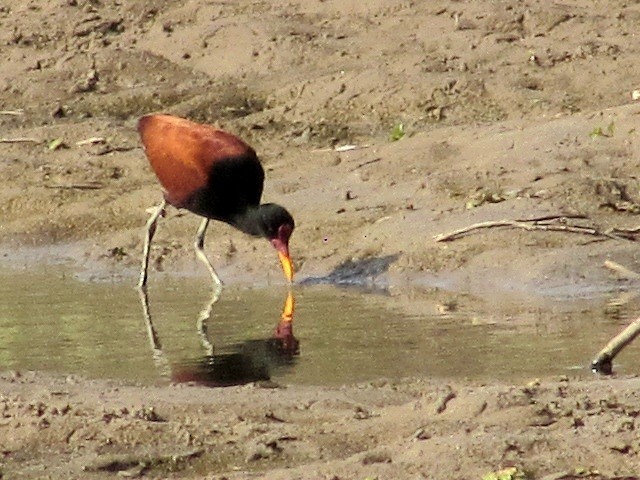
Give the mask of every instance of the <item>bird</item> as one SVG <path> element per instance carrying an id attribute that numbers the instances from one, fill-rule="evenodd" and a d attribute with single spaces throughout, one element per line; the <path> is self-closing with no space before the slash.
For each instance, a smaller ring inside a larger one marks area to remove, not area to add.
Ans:
<path id="1" fill-rule="evenodd" d="M 145 288 L 147 283 L 150 248 L 159 218 L 164 215 L 167 204 L 179 209 L 185 209 L 203 218 L 197 231 L 194 246 L 197 256 L 206 266 L 217 289 L 221 290 L 222 282 L 204 251 L 204 238 L 210 219 L 226 223 L 251 236 L 266 238 L 277 251 L 286 278 L 290 284 L 293 278 L 293 266 L 289 251 L 289 241 L 295 227 L 293 216 L 282 206 L 272 203 L 260 204 L 265 176 L 263 167 L 254 149 L 234 134 L 215 127 L 168 114 L 151 114 L 140 117 L 137 126 L 146 156 L 156 176 L 164 190 L 162 202 L 154 208 L 146 226 L 142 262 L 138 287 Z"/>

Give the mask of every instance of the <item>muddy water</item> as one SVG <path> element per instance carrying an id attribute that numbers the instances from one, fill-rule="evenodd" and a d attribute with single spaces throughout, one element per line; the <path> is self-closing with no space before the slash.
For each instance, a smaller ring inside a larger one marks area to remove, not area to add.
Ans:
<path id="1" fill-rule="evenodd" d="M 204 279 L 156 280 L 150 285 L 146 299 L 127 283 L 94 283 L 78 281 L 62 268 L 0 271 L 0 370 L 42 370 L 100 378 L 115 378 L 150 384 L 172 381 L 195 381 L 210 385 L 228 385 L 268 379 L 283 383 L 327 385 L 406 377 L 524 380 L 553 375 L 590 375 L 588 365 L 594 353 L 638 311 L 635 299 L 621 307 L 611 308 L 611 298 L 551 299 L 494 299 L 490 302 L 469 296 L 434 290 L 398 290 L 371 292 L 325 286 L 294 286 L 295 309 L 292 320 L 281 316 L 288 290 L 283 286 L 255 289 L 227 288 L 208 312 L 210 293 Z M 614 368 L 619 372 L 634 373 L 640 363 L 640 347 L 632 346 L 618 358 Z"/>

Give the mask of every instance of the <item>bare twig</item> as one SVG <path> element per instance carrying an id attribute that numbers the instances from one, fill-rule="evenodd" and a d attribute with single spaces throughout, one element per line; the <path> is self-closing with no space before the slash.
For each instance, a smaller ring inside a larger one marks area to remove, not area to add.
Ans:
<path id="1" fill-rule="evenodd" d="M 636 235 L 640 232 L 640 227 L 630 228 L 622 228 L 614 227 L 606 230 L 606 232 L 614 235 L 620 237 L 632 240 L 635 240 Z"/>
<path id="2" fill-rule="evenodd" d="M 363 167 L 371 164 L 376 163 L 382 160 L 383 159 L 379 157 L 362 163 L 353 168 L 351 171 L 353 171 Z"/>
<path id="3" fill-rule="evenodd" d="M 369 145 L 354 145 L 349 144 L 345 145 L 336 146 L 331 148 L 325 148 L 315 149 L 311 151 L 314 153 L 329 152 L 333 151 L 338 152 L 345 152 L 369 148 Z"/>
<path id="4" fill-rule="evenodd" d="M 612 361 L 620 352 L 624 348 L 636 338 L 640 333 L 640 318 L 637 318 L 621 332 L 608 342 L 604 348 L 600 351 L 591 363 L 591 367 L 594 372 L 606 374 L 612 374 Z"/>
<path id="5" fill-rule="evenodd" d="M 518 222 L 503 220 L 500 221 L 490 221 L 473 224 L 469 226 L 454 230 L 448 233 L 444 234 L 438 234 L 433 237 L 436 242 L 440 242 L 453 240 L 458 237 L 472 231 L 486 228 L 490 228 L 506 226 L 512 226 Z"/>
<path id="6" fill-rule="evenodd" d="M 17 116 L 24 115 L 24 110 L 20 109 L 15 109 L 17 110 L 2 110 L 0 111 L 0 115 L 13 116 Z"/>
<path id="7" fill-rule="evenodd" d="M 0 143 L 40 143 L 41 141 L 37 139 L 29 137 L 17 137 L 15 138 L 0 138 Z"/>
<path id="8" fill-rule="evenodd" d="M 105 143 L 105 140 L 106 141 L 104 137 L 91 137 L 86 139 L 82 140 L 76 142 L 76 145 L 79 146 L 90 145 L 98 143 Z"/>
<path id="9" fill-rule="evenodd" d="M 344 152 L 365 148 L 367 148 L 367 146 L 361 146 L 348 144 L 348 145 L 337 146 L 333 149 L 337 152 Z"/>
<path id="10" fill-rule="evenodd" d="M 616 262 L 610 260 L 606 260 L 603 265 L 604 267 L 609 269 L 628 279 L 636 279 L 640 278 L 640 274 L 639 274 Z"/>
<path id="11" fill-rule="evenodd" d="M 436 401 L 435 412 L 439 414 L 445 411 L 448 403 L 456 397 L 456 393 L 450 389 L 443 396 Z"/>
<path id="12" fill-rule="evenodd" d="M 106 145 L 105 147 L 96 153 L 94 154 L 97 156 L 107 155 L 107 154 L 115 152 L 127 152 L 133 150 L 138 147 L 130 146 L 112 146 Z"/>
<path id="13" fill-rule="evenodd" d="M 592 227 L 567 225 L 565 221 L 569 218 L 586 218 L 582 216 L 546 216 L 539 219 L 519 220 L 503 220 L 482 222 L 474 224 L 443 234 L 438 234 L 433 237 L 436 242 L 450 241 L 476 230 L 483 229 L 501 227 L 519 228 L 529 231 L 553 231 L 575 233 L 617 239 L 633 240 L 635 239 L 627 235 L 621 235 L 617 234 L 612 231 L 601 231 Z M 559 221 L 562 223 L 548 223 L 553 220 Z"/>
<path id="14" fill-rule="evenodd" d="M 636 226 L 638 227 L 628 228 L 616 227 L 612 230 L 616 232 L 634 234 L 640 232 L 640 226 Z"/>
<path id="15" fill-rule="evenodd" d="M 55 184 L 45 185 L 46 188 L 57 189 L 67 189 L 90 190 L 95 190 L 104 188 L 104 184 L 97 182 L 92 183 L 76 184 Z"/>
<path id="16" fill-rule="evenodd" d="M 587 219 L 588 217 L 583 214 L 565 214 L 559 215 L 548 215 L 544 216 L 525 219 L 518 219 L 515 221 L 522 222 L 536 222 L 559 221 L 564 222 L 569 219 Z"/>
<path id="17" fill-rule="evenodd" d="M 637 318 L 616 336 L 609 341 L 603 349 L 599 352 L 591 363 L 591 367 L 594 372 L 600 373 L 608 375 L 612 373 L 612 363 L 614 358 L 629 344 L 640 334 L 640 318 Z M 616 262 L 609 260 L 604 262 L 604 266 L 624 277 L 630 279 L 636 279 L 640 278 L 639 274 Z M 628 292 L 628 298 L 619 299 L 619 304 L 625 304 L 631 299 L 635 298 L 638 294 L 634 292 Z"/>

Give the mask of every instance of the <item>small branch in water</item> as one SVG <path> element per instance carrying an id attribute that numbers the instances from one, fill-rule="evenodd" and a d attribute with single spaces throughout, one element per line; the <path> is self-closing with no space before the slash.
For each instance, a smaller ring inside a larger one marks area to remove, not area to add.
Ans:
<path id="1" fill-rule="evenodd" d="M 608 342 L 604 348 L 599 352 L 591 363 L 592 372 L 600 373 L 608 375 L 612 374 L 612 363 L 614 358 L 629 344 L 640 334 L 640 318 L 637 318 L 621 332 Z"/>
<path id="2" fill-rule="evenodd" d="M 612 363 L 614 358 L 629 344 L 640 334 L 640 318 L 637 318 L 616 336 L 609 341 L 606 345 L 596 356 L 591 363 L 592 372 L 608 375 L 613 373 Z M 605 267 L 628 279 L 637 280 L 640 276 L 639 274 L 616 262 L 608 260 L 603 263 Z M 629 292 L 627 296 L 618 300 L 618 305 L 622 305 L 637 297 L 639 293 L 633 292 Z"/>

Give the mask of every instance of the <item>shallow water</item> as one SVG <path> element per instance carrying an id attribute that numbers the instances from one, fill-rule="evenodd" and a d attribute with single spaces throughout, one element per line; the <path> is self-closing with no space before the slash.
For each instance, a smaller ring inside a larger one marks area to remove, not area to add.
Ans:
<path id="1" fill-rule="evenodd" d="M 33 270 L 0 270 L 0 370 L 40 370 L 153 384 L 171 381 L 196 381 L 209 385 L 226 385 L 266 379 L 293 384 L 335 385 L 346 383 L 406 377 L 489 379 L 513 381 L 556 375 L 590 375 L 588 365 L 594 354 L 637 313 L 637 301 L 631 301 L 619 310 L 606 305 L 610 298 L 554 299 L 493 298 L 491 303 L 468 295 L 447 293 L 435 289 L 379 291 L 375 293 L 326 286 L 294 286 L 295 307 L 292 323 L 280 319 L 288 288 L 282 286 L 256 289 L 225 288 L 220 300 L 205 314 L 210 296 L 206 279 L 155 280 L 150 284 L 146 303 L 128 283 L 94 283 L 78 281 L 60 266 Z M 632 345 L 617 358 L 614 367 L 617 372 L 634 373 L 640 363 L 640 348 Z"/>

